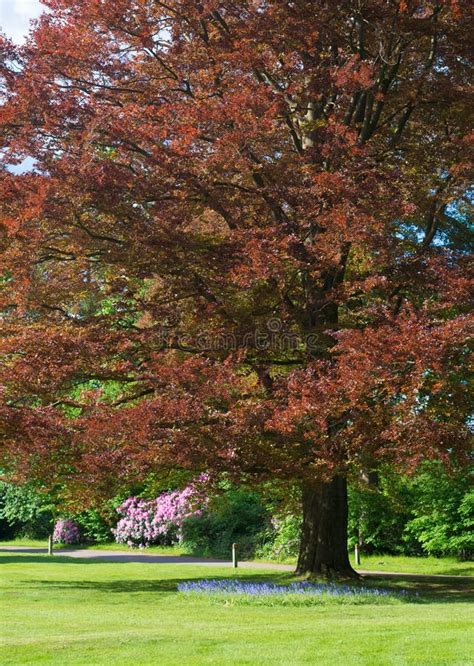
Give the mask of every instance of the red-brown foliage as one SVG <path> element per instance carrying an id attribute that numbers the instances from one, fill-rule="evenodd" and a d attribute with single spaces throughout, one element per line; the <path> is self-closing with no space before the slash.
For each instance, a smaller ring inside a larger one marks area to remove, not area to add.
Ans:
<path id="1" fill-rule="evenodd" d="M 468 444 L 467 341 L 470 326 L 468 261 L 458 208 L 469 182 L 468 2 L 322 2 L 146 0 L 48 0 L 51 12 L 42 16 L 26 45 L 16 49 L 5 40 L 1 66 L 6 88 L 0 117 L 4 160 L 0 186 L 0 242 L 4 260 L 2 361 L 2 465 L 14 473 L 67 482 L 70 492 L 89 494 L 93 485 L 104 493 L 162 467 L 211 468 L 249 477 L 327 477 L 386 460 L 410 468 L 421 459 L 462 457 Z M 36 159 L 36 171 L 18 176 L 4 168 L 29 155 Z"/>

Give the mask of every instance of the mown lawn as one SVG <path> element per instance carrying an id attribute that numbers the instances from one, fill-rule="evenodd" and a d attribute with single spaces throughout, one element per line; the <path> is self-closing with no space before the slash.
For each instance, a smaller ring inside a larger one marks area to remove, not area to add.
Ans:
<path id="1" fill-rule="evenodd" d="M 474 576 L 474 561 L 460 561 L 452 557 L 444 557 L 440 558 L 430 557 L 416 557 L 402 556 L 380 555 L 362 555 L 359 569 L 363 570 L 372 571 L 426 574 Z M 351 558 L 352 565 L 355 566 L 353 558 Z"/>
<path id="2" fill-rule="evenodd" d="M 360 570 L 402 573 L 447 575 L 474 576 L 474 561 L 460 561 L 453 557 L 418 557 L 383 555 L 368 555 L 362 554 Z M 81 549 L 122 551 L 130 553 L 158 554 L 178 556 L 193 554 L 178 546 L 167 547 L 163 546 L 151 546 L 142 551 L 131 549 L 125 544 L 110 542 L 108 543 L 73 546 L 61 546 L 60 549 Z M 0 547 L 9 546 L 47 548 L 46 540 L 18 539 L 7 541 L 0 541 Z M 290 564 L 297 564 L 295 559 L 287 559 L 280 562 Z M 354 559 L 351 555 L 351 563 L 355 567 Z M 60 548 L 56 544 L 54 548 Z"/>
<path id="3" fill-rule="evenodd" d="M 126 563 L 108 563 L 42 555 L 2 553 L 0 557 L 2 596 L 0 604 L 2 647 L 1 664 L 83 664 L 92 665 L 151 664 L 185 666 L 199 664 L 281 664 L 286 666 L 305 664 L 419 665 L 474 664 L 472 648 L 472 610 L 466 586 L 438 584 L 421 588 L 419 600 L 358 606 L 283 607 L 279 606 L 236 606 L 212 603 L 206 598 L 189 598 L 176 592 L 176 585 L 181 579 L 231 577 L 234 570 L 208 566 Z M 282 582 L 290 580 L 290 574 L 241 569 L 236 572 L 241 577 Z"/>
<path id="4" fill-rule="evenodd" d="M 353 567 L 361 570 L 387 572 L 453 576 L 457 575 L 462 576 L 474 576 L 474 561 L 460 561 L 456 558 L 452 557 L 442 557 L 438 558 L 430 556 L 419 557 L 396 555 L 397 556 L 380 554 L 370 555 L 362 554 L 360 566 L 356 566 L 352 553 L 350 553 L 350 560 Z M 296 559 L 290 558 L 281 560 L 282 563 L 296 565 Z"/>
<path id="5" fill-rule="evenodd" d="M 83 544 L 75 545 L 54 544 L 54 548 L 62 550 L 66 549 L 70 549 L 74 550 L 79 549 L 106 550 L 141 553 L 140 549 L 132 549 L 126 544 L 111 542 L 106 543 Z M 14 547 L 47 548 L 47 540 L 18 538 L 13 540 L 0 541 L 0 547 Z M 174 555 L 178 556 L 183 554 L 187 554 L 186 551 L 178 546 L 151 546 L 146 548 L 143 552 L 148 553 L 170 555 Z"/>

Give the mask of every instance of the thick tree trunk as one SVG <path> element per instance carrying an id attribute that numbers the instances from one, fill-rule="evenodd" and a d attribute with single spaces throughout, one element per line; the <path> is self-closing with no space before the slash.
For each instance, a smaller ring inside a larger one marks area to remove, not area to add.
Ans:
<path id="1" fill-rule="evenodd" d="M 336 476 L 329 482 L 319 482 L 312 484 L 305 484 L 303 488 L 303 523 L 297 573 L 305 574 L 340 577 L 356 577 L 357 573 L 352 568 L 349 561 L 347 546 L 348 507 L 347 498 L 347 483 L 344 477 Z"/>

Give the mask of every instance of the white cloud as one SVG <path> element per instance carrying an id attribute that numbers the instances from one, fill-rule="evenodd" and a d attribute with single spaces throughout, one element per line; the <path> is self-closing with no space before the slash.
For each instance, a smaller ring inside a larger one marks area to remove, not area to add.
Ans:
<path id="1" fill-rule="evenodd" d="M 38 0 L 0 0 L 0 30 L 17 43 L 23 42 L 29 31 L 31 20 L 38 17 L 45 9 Z"/>

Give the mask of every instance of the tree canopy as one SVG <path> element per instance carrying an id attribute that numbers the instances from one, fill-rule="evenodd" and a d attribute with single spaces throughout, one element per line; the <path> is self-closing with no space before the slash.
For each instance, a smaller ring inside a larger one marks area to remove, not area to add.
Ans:
<path id="1" fill-rule="evenodd" d="M 222 471 L 236 477 L 328 480 L 387 461 L 408 469 L 424 458 L 463 459 L 469 442 L 467 353 L 469 326 L 469 195 L 470 95 L 469 4 L 464 1 L 247 1 L 46 0 L 50 11 L 40 18 L 25 47 L 15 47 L 4 38 L 0 219 L 4 269 L 2 281 L 2 465 L 19 476 L 38 475 L 49 483 L 61 478 L 77 496 L 111 492 L 116 485 L 168 467 Z M 32 156 L 34 171 L 12 174 L 11 165 Z"/>

